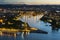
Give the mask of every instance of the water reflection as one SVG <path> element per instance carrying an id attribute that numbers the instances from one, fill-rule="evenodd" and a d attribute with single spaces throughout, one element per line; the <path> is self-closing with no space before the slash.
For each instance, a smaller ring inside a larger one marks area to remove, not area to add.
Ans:
<path id="1" fill-rule="evenodd" d="M 50 23 L 45 23 L 46 22 L 40 21 L 39 19 L 40 19 L 40 17 L 37 17 L 37 20 L 36 20 L 36 16 L 32 16 L 32 17 L 25 16 L 28 18 L 25 20 L 24 16 L 20 19 L 21 21 L 26 22 L 29 24 L 29 26 L 38 28 L 38 29 L 43 30 L 48 32 L 48 34 L 40 34 L 40 33 L 38 34 L 38 33 L 30 33 L 30 34 L 29 33 L 19 32 L 17 33 L 16 37 L 14 37 L 13 35 L 12 36 L 11 35 L 9 36 L 8 35 L 2 35 L 2 36 L 0 36 L 0 40 L 59 40 L 60 39 L 60 29 L 58 30 L 56 29 L 55 31 L 53 27 L 49 25 L 52 25 Z M 28 36 L 27 34 L 29 34 Z M 37 15 L 38 16 L 38 15 Z M 40 15 L 39 16 L 40 16 Z M 57 31 L 56 31 L 57 30 Z"/>
<path id="2" fill-rule="evenodd" d="M 10 35 L 9 37 L 8 35 L 3 35 L 3 36 L 0 36 L 0 40 L 59 40 L 60 39 L 60 30 L 59 31 L 52 30 L 52 28 L 48 28 L 52 26 L 49 26 L 50 24 L 49 23 L 44 23 L 43 21 L 40 21 L 40 23 L 41 25 L 39 26 L 40 29 L 42 29 L 42 30 L 51 29 L 51 30 L 48 30 L 48 31 L 51 31 L 48 34 L 38 34 L 38 33 L 31 33 L 29 35 L 24 34 L 23 32 L 20 33 L 20 32 L 18 32 L 15 38 L 13 35 L 12 36 Z M 48 25 L 48 26 L 45 26 Z M 46 28 L 43 28 L 46 27 Z M 42 25 L 42 24 L 44 24 Z M 40 28 L 41 27 L 41 28 Z"/>
<path id="3" fill-rule="evenodd" d="M 22 39 L 23 39 L 29 35 L 29 32 L 21 32 L 21 35 Z"/>
<path id="4" fill-rule="evenodd" d="M 29 24 L 30 28 L 31 27 L 37 28 L 42 30 L 45 29 L 44 31 L 50 32 L 47 30 L 51 30 L 51 28 L 52 27 L 48 26 L 49 27 L 45 26 L 45 23 L 44 22 L 40 20 L 43 16 L 44 15 L 38 15 L 29 17 L 29 15 L 24 16 L 26 15 L 24 15 L 20 20 Z M 49 23 L 46 24 L 50 25 Z M 42 26 L 42 24 L 43 24 L 43 25 Z"/>
<path id="5" fill-rule="evenodd" d="M 15 40 L 19 37 L 24 40 L 26 39 L 26 37 L 30 34 L 26 32 L 27 33 L 22 32 L 19 32 L 15 33 L 16 35 L 15 37 L 14 34 L 9 34 L 11 33 L 6 34 L 4 33 L 1 35 L 0 33 L 0 39 L 4 40 L 2 39 L 6 37 L 6 39 L 5 40 L 7 39 L 10 40 L 10 39 L 12 36 Z M 1 37 L 2 37 L 2 38 L 1 39 Z"/>

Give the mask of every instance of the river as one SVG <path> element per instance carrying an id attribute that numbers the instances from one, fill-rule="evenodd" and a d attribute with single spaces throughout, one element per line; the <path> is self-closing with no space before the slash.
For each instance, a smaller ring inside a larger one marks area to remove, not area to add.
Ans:
<path id="1" fill-rule="evenodd" d="M 21 33 L 15 37 L 13 36 L 8 36 L 6 35 L 0 36 L 0 40 L 60 40 L 60 28 L 57 32 L 57 30 L 52 30 L 52 27 L 50 26 L 51 24 L 47 22 L 46 23 L 43 21 L 39 20 L 41 16 L 37 15 L 37 16 L 32 17 L 34 16 L 29 17 L 31 18 L 25 17 L 27 18 L 26 20 L 23 16 L 20 20 L 29 24 L 29 26 L 37 28 L 44 31 L 48 32 L 48 34 L 35 33 L 30 33 L 29 35 L 25 35 L 23 37 Z"/>

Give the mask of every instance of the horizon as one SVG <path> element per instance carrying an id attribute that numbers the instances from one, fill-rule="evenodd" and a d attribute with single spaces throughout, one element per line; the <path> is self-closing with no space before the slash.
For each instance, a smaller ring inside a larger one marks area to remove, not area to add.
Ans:
<path id="1" fill-rule="evenodd" d="M 60 5 L 60 0 L 11 0 L 13 1 L 9 0 L 0 0 L 0 4 L 22 4 L 33 5 Z"/>
<path id="2" fill-rule="evenodd" d="M 10 4 L 0 4 L 1 5 L 60 5 L 60 4 L 12 4 L 8 3 Z"/>

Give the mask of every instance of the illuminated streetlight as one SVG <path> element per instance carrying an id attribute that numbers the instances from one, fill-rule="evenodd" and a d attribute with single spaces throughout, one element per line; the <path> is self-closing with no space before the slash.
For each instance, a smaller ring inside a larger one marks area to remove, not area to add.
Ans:
<path id="1" fill-rule="evenodd" d="M 4 20 L 0 19 L 0 22 L 3 23 L 3 21 Z"/>

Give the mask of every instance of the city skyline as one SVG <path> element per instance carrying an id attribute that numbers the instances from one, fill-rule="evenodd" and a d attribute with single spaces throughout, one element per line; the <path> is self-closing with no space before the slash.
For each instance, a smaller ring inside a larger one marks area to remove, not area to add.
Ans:
<path id="1" fill-rule="evenodd" d="M 11 0 L 13 1 L 9 0 L 0 0 L 0 4 L 24 4 L 33 5 L 37 4 L 35 5 L 46 4 L 60 4 L 60 0 L 56 1 L 58 0 Z"/>

